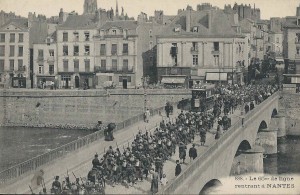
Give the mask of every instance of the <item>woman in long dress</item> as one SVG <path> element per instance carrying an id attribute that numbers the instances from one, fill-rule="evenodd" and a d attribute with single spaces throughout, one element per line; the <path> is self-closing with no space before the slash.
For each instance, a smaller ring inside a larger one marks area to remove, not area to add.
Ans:
<path id="1" fill-rule="evenodd" d="M 152 174 L 151 189 L 152 194 L 156 194 L 158 191 L 159 175 L 159 174 L 152 169 L 150 172 Z"/>

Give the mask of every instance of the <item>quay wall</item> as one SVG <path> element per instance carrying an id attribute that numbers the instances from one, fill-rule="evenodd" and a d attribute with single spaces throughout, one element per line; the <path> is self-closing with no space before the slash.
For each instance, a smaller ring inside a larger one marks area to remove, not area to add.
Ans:
<path id="1" fill-rule="evenodd" d="M 279 104 L 280 112 L 284 114 L 286 118 L 286 129 L 287 135 L 298 136 L 300 136 L 300 95 L 299 93 L 295 93 L 285 92 L 281 94 L 281 98 L 279 100 Z"/>
<path id="2" fill-rule="evenodd" d="M 92 129 L 96 126 L 97 121 L 101 121 L 105 124 L 111 122 L 121 122 L 138 115 L 143 114 L 146 100 L 146 107 L 150 110 L 165 106 L 166 102 L 177 102 L 183 99 L 190 98 L 192 93 L 188 90 L 182 89 L 171 90 L 173 89 L 128 89 L 126 90 L 80 90 L 76 91 L 56 90 L 21 90 L 23 91 L 14 90 L 0 91 L 0 123 L 4 126 L 46 127 L 57 128 L 88 129 Z"/>

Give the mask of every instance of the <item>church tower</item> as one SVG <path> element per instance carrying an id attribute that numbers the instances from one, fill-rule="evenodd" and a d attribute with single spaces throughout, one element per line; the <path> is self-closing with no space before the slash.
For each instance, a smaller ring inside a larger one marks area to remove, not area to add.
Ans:
<path id="1" fill-rule="evenodd" d="M 97 0 L 85 0 L 84 3 L 84 10 L 83 14 L 95 14 L 95 12 L 96 12 L 98 8 L 97 7 Z"/>
<path id="2" fill-rule="evenodd" d="M 119 15 L 118 6 L 118 1 L 116 0 L 116 17 L 120 16 Z"/>

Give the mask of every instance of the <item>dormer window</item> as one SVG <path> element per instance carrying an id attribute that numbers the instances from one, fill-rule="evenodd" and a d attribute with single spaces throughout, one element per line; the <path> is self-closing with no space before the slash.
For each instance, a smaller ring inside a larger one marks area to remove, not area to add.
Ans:
<path id="1" fill-rule="evenodd" d="M 83 33 L 85 34 L 85 41 L 89 41 L 90 39 L 90 33 L 88 32 Z"/>
<path id="2" fill-rule="evenodd" d="M 198 27 L 193 27 L 193 32 L 198 32 Z"/>
<path id="3" fill-rule="evenodd" d="M 74 41 L 79 41 L 79 33 L 78 32 L 74 32 Z"/>
<path id="4" fill-rule="evenodd" d="M 104 35 L 104 30 L 100 30 L 100 37 L 103 37 Z"/>
<path id="5" fill-rule="evenodd" d="M 180 32 L 180 27 L 175 27 L 174 30 L 174 32 Z"/>
<path id="6" fill-rule="evenodd" d="M 47 39 L 46 37 L 46 41 L 47 45 L 50 45 L 51 41 L 51 38 L 48 37 Z"/>

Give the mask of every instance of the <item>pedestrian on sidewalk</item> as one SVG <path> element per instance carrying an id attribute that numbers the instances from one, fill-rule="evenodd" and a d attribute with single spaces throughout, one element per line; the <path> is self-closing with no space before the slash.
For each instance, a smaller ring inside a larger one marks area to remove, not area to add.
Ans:
<path id="1" fill-rule="evenodd" d="M 150 173 L 152 174 L 151 189 L 152 194 L 156 194 L 158 191 L 158 187 L 159 177 L 158 173 L 153 170 L 155 169 L 151 169 Z"/>
<path id="2" fill-rule="evenodd" d="M 203 127 L 202 130 L 200 132 L 200 142 L 201 146 L 204 146 L 206 141 L 206 131 Z"/>
<path id="3" fill-rule="evenodd" d="M 190 162 L 196 158 L 197 156 L 197 149 L 195 148 L 195 144 L 193 144 L 191 148 L 190 147 L 189 152 Z"/>
<path id="4" fill-rule="evenodd" d="M 175 172 L 175 176 L 178 176 L 181 172 L 182 168 L 181 170 L 181 166 L 179 160 L 176 160 L 176 165 Z"/>
<path id="5" fill-rule="evenodd" d="M 166 178 L 166 174 L 163 174 L 163 176 L 161 180 L 161 185 L 166 186 L 168 182 L 168 179 Z"/>
<path id="6" fill-rule="evenodd" d="M 149 123 L 150 113 L 149 109 L 147 107 L 147 109 L 144 115 L 145 115 L 145 122 L 148 123 Z"/>

